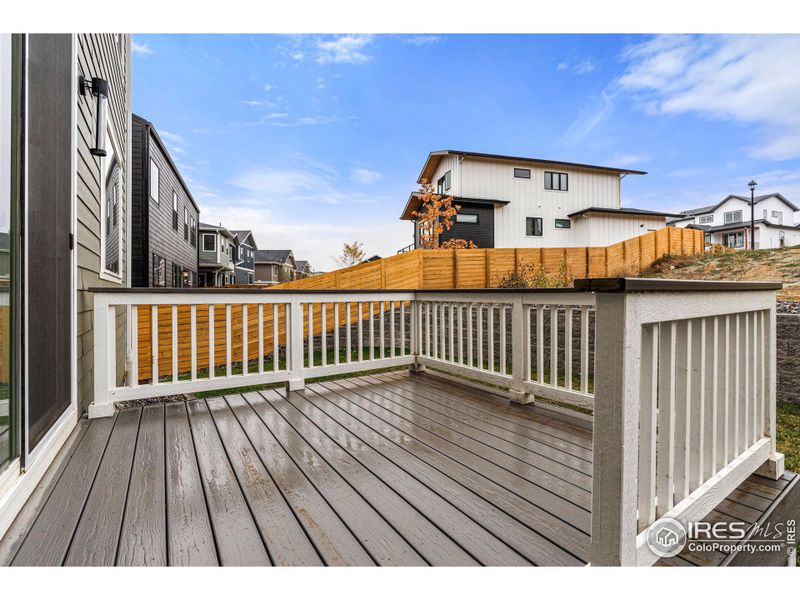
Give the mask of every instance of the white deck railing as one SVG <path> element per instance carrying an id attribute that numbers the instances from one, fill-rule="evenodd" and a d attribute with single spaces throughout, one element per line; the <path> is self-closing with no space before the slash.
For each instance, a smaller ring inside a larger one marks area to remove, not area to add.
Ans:
<path id="1" fill-rule="evenodd" d="M 666 516 L 685 522 L 701 518 L 758 468 L 776 478 L 783 470 L 775 442 L 775 284 L 627 280 L 585 280 L 569 290 L 316 291 L 262 290 L 94 290 L 94 402 L 88 411 L 92 417 L 112 414 L 117 401 L 279 382 L 296 391 L 303 388 L 305 379 L 403 365 L 422 371 L 427 366 L 510 390 L 511 399 L 525 404 L 538 396 L 594 409 L 592 564 L 651 564 L 659 558 L 648 547 L 647 536 L 656 521 Z M 116 348 L 126 348 L 125 373 L 118 372 Z M 139 318 L 150 319 L 149 331 L 140 326 Z"/>

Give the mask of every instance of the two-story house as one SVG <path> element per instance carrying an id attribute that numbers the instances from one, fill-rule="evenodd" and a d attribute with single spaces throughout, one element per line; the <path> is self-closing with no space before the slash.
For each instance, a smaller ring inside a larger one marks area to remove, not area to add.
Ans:
<path id="1" fill-rule="evenodd" d="M 204 223 L 200 223 L 198 228 L 200 240 L 199 259 L 200 287 L 217 287 L 235 283 L 235 260 L 238 244 L 236 236 L 222 225 L 216 226 Z"/>
<path id="2" fill-rule="evenodd" d="M 297 265 L 291 250 L 258 250 L 255 254 L 255 282 L 268 285 L 274 285 L 294 280 L 296 277 Z"/>
<path id="3" fill-rule="evenodd" d="M 198 280 L 198 251 L 197 226 L 199 219 L 199 208 L 152 122 L 134 114 L 132 118 L 132 205 L 131 236 L 132 286 L 137 287 L 196 287 Z"/>
<path id="4" fill-rule="evenodd" d="M 736 249 L 750 249 L 751 199 L 745 196 L 729 195 L 717 204 L 683 211 L 676 217 L 668 221 L 670 226 L 702 229 L 705 233 L 707 243 L 719 244 Z M 800 227 L 794 223 L 800 216 L 799 209 L 780 193 L 770 193 L 754 197 L 752 216 L 754 221 L 755 248 L 776 248 L 800 244 Z"/>
<path id="5" fill-rule="evenodd" d="M 235 283 L 240 284 L 252 284 L 255 280 L 255 253 L 258 249 L 252 231 L 246 230 L 235 230 L 231 232 L 235 235 L 238 245 L 235 261 Z"/>
<path id="6" fill-rule="evenodd" d="M 314 274 L 311 266 L 308 260 L 296 260 L 296 278 L 300 279 L 308 277 Z"/>
<path id="7" fill-rule="evenodd" d="M 440 236 L 440 242 L 454 237 L 469 240 L 482 248 L 505 247 L 554 247 L 605 246 L 664 227 L 670 213 L 623 207 L 621 201 L 621 180 L 628 175 L 645 175 L 643 171 L 558 161 L 451 150 L 430 152 L 416 183 L 430 182 L 438 194 L 452 197 L 461 208 L 454 220 L 453 227 Z M 414 213 L 422 206 L 419 194 L 415 192 L 410 195 L 400 218 L 414 222 L 414 247 L 420 247 L 420 230 Z"/>

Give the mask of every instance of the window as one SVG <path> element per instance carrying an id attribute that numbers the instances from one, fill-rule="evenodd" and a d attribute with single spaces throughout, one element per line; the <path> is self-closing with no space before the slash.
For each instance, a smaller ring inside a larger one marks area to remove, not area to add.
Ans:
<path id="1" fill-rule="evenodd" d="M 713 215 L 704 215 L 699 217 L 699 223 L 702 224 L 707 224 L 712 223 L 714 218 Z"/>
<path id="2" fill-rule="evenodd" d="M 180 269 L 177 264 L 173 263 L 172 268 L 172 287 L 179 288 L 177 287 L 182 287 L 181 284 L 180 273 Z"/>
<path id="3" fill-rule="evenodd" d="M 567 229 L 571 228 L 571 221 L 568 219 L 555 219 L 555 228 L 558 229 Z"/>
<path id="4" fill-rule="evenodd" d="M 177 193 L 173 190 L 172 201 L 172 225 L 174 230 L 178 231 L 178 197 Z"/>
<path id="5" fill-rule="evenodd" d="M 191 217 L 190 240 L 192 247 L 196 247 L 197 243 L 197 236 L 196 221 L 194 216 Z"/>
<path id="6" fill-rule="evenodd" d="M 204 233 L 202 237 L 202 250 L 208 252 L 216 252 L 216 235 L 212 233 Z"/>
<path id="7" fill-rule="evenodd" d="M 247 277 L 248 279 L 248 283 L 250 284 L 254 283 L 254 276 L 252 273 L 248 273 Z"/>
<path id="8" fill-rule="evenodd" d="M 514 168 L 513 172 L 514 178 L 527 179 L 531 179 L 531 170 L 522 168 Z"/>
<path id="9" fill-rule="evenodd" d="M 152 282 L 153 287 L 166 287 L 166 259 L 153 253 L 152 262 L 153 273 Z"/>
<path id="10" fill-rule="evenodd" d="M 737 232 L 735 233 L 728 233 L 723 236 L 723 245 L 733 248 L 740 248 L 744 247 L 744 236 L 743 232 Z"/>
<path id="11" fill-rule="evenodd" d="M 184 240 L 188 241 L 189 237 L 189 225 L 188 208 L 184 207 Z"/>
<path id="12" fill-rule="evenodd" d="M 451 188 L 451 171 L 447 171 L 437 182 L 437 193 L 441 194 Z"/>
<path id="13" fill-rule="evenodd" d="M 101 159 L 101 172 L 103 184 L 101 190 L 102 221 L 105 225 L 101 229 L 102 260 L 103 272 L 116 279 L 121 277 L 122 226 L 120 216 L 120 207 L 122 200 L 123 189 L 121 179 L 122 173 L 111 134 L 107 138 L 112 142 L 107 145 L 107 156 Z"/>
<path id="14" fill-rule="evenodd" d="M 455 221 L 458 223 L 479 224 L 479 219 L 477 214 L 466 214 L 460 213 L 456 215 Z"/>
<path id="15" fill-rule="evenodd" d="M 724 223 L 726 224 L 731 223 L 738 222 L 742 221 L 742 210 L 738 210 L 736 211 L 724 212 Z"/>
<path id="16" fill-rule="evenodd" d="M 158 167 L 152 158 L 150 161 L 150 199 L 154 200 L 157 203 L 159 203 L 159 171 Z"/>
<path id="17" fill-rule="evenodd" d="M 526 235 L 531 236 L 543 236 L 543 221 L 541 217 L 526 217 Z"/>
<path id="18" fill-rule="evenodd" d="M 781 225 L 782 221 L 782 215 L 783 215 L 782 211 L 771 211 L 771 215 L 774 220 Z"/>
<path id="19" fill-rule="evenodd" d="M 547 171 L 544 173 L 545 179 L 545 189 L 559 191 L 568 191 L 568 173 L 551 172 Z"/>

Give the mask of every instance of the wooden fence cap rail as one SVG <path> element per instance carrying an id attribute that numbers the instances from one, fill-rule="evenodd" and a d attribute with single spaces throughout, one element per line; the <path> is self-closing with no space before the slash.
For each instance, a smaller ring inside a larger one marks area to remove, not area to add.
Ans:
<path id="1" fill-rule="evenodd" d="M 768 281 L 725 281 L 661 279 L 655 278 L 595 278 L 593 279 L 579 279 L 574 282 L 575 290 L 589 292 L 669 292 L 692 291 L 757 291 L 782 289 L 783 285 L 781 282 Z"/>

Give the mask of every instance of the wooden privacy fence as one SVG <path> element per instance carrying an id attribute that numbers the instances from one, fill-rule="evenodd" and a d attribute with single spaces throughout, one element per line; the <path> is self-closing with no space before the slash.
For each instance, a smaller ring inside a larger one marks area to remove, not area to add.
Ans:
<path id="1" fill-rule="evenodd" d="M 418 250 L 275 286 L 269 289 L 302 290 L 329 289 L 436 289 L 496 287 L 500 279 L 523 264 L 541 265 L 549 272 L 557 272 L 563 263 L 572 278 L 592 278 L 634 275 L 665 255 L 689 255 L 704 252 L 704 233 L 699 230 L 680 228 L 664 228 L 606 247 L 549 248 L 517 248 Z M 151 306 L 143 306 L 137 310 L 139 377 L 149 380 L 153 361 Z M 172 306 L 158 306 L 158 331 L 159 341 L 157 359 L 160 376 L 171 375 L 173 366 L 172 345 Z M 178 370 L 183 374 L 191 369 L 189 354 L 190 311 L 188 306 L 177 306 Z M 273 331 L 277 332 L 280 347 L 285 343 L 285 307 L 278 307 L 278 320 L 275 328 L 273 311 L 268 309 L 262 318 L 267 351 L 271 356 L 274 344 Z M 215 365 L 225 364 L 227 338 L 225 334 L 224 305 L 216 305 L 215 329 L 217 342 L 214 347 Z M 208 308 L 198 307 L 196 314 L 198 332 L 198 355 L 207 365 L 208 349 Z M 242 305 L 231 307 L 231 351 L 234 356 L 242 356 Z M 259 326 L 259 317 L 253 305 L 247 313 L 248 334 L 255 337 Z M 334 308 L 332 304 L 325 307 L 328 314 L 327 331 L 332 329 Z M 250 361 L 258 358 L 258 347 L 248 347 Z M 319 330 L 322 315 L 318 313 L 312 316 L 314 326 Z M 364 306 L 363 319 L 369 315 L 369 306 Z M 373 305 L 373 315 L 381 311 L 379 306 Z M 249 289 L 260 286 L 242 286 Z"/>

